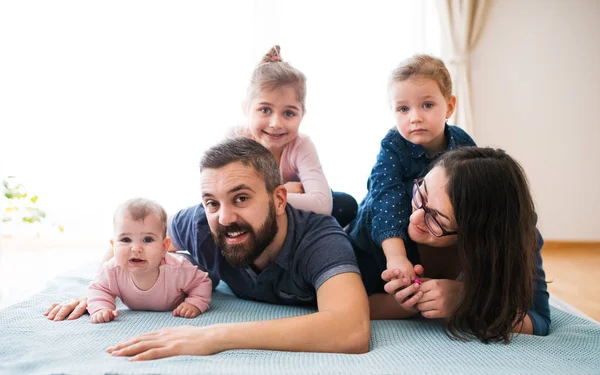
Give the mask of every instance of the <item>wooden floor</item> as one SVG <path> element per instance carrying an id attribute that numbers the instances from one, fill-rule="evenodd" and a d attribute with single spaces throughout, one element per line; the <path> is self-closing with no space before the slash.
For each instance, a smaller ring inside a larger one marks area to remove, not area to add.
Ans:
<path id="1" fill-rule="evenodd" d="M 551 294 L 567 302 L 595 320 L 600 322 L 600 243 L 568 243 L 547 241 L 542 251 L 543 262 L 547 281 L 552 281 L 548 285 L 548 289 Z"/>

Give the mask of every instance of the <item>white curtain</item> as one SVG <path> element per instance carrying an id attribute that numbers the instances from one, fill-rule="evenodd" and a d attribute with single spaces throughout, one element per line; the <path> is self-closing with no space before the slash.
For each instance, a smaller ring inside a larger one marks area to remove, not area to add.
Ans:
<path id="1" fill-rule="evenodd" d="M 476 129 L 473 122 L 470 77 L 471 52 L 475 47 L 484 25 L 486 14 L 489 8 L 489 0 L 437 0 L 438 9 L 442 28 L 447 36 L 452 55 L 449 61 L 451 73 L 453 78 L 454 91 L 457 97 L 457 107 L 450 121 L 464 128 L 471 136 L 475 136 Z"/>

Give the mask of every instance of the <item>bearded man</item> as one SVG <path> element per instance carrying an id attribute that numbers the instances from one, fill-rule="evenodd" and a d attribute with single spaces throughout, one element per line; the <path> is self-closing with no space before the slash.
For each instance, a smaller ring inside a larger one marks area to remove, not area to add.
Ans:
<path id="1" fill-rule="evenodd" d="M 287 203 L 287 191 L 281 183 L 279 167 L 273 155 L 256 141 L 241 137 L 226 140 L 210 148 L 200 162 L 202 203 L 180 211 L 169 220 L 168 233 L 172 240 L 172 250 L 187 250 L 198 266 L 208 272 L 215 286 L 222 279 L 239 298 L 278 304 L 317 306 L 319 311 L 307 315 L 267 321 L 222 324 L 202 327 L 185 327 L 167 328 L 134 337 L 108 349 L 109 353 L 120 356 L 133 356 L 133 360 L 153 359 L 177 355 L 206 355 L 232 349 L 250 349 L 350 353 L 364 353 L 368 351 L 370 330 L 368 301 L 351 244 L 345 233 L 333 217 L 295 209 Z M 76 319 L 85 312 L 86 300 L 82 298 L 65 305 L 52 305 L 45 313 L 51 320 Z"/>

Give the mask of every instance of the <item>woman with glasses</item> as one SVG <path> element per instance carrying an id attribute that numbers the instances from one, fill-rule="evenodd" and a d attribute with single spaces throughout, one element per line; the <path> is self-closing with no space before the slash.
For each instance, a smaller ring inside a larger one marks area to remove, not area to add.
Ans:
<path id="1" fill-rule="evenodd" d="M 544 242 L 536 229 L 536 216 L 526 177 L 520 165 L 501 149 L 467 147 L 447 152 L 436 161 L 427 175 L 414 181 L 412 192 L 412 213 L 408 230 L 407 254 L 419 279 L 415 281 L 399 277 L 397 270 L 386 270 L 385 257 L 380 248 L 354 245 L 364 282 L 369 294 L 372 319 L 397 319 L 408 318 L 417 314 L 430 319 L 443 318 L 448 333 L 457 338 L 475 337 L 483 342 L 496 341 L 509 342 L 514 332 L 547 336 L 550 323 L 548 296 L 540 251 Z"/>

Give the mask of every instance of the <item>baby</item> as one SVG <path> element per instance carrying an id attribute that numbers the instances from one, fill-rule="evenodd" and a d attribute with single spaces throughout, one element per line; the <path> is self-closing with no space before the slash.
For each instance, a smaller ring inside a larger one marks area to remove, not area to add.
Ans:
<path id="1" fill-rule="evenodd" d="M 133 310 L 141 310 L 164 311 L 173 309 L 173 315 L 188 318 L 194 318 L 208 309 L 211 299 L 212 283 L 207 273 L 201 271 L 184 258 L 168 252 L 172 240 L 166 236 L 167 215 L 163 207 L 153 201 L 137 197 L 124 202 L 115 212 L 113 222 L 114 230 L 113 237 L 110 242 L 115 256 L 101 267 L 96 278 L 89 286 L 87 310 L 90 314 L 92 323 L 106 323 L 118 317 L 114 297 L 119 297 L 126 306 Z"/>

